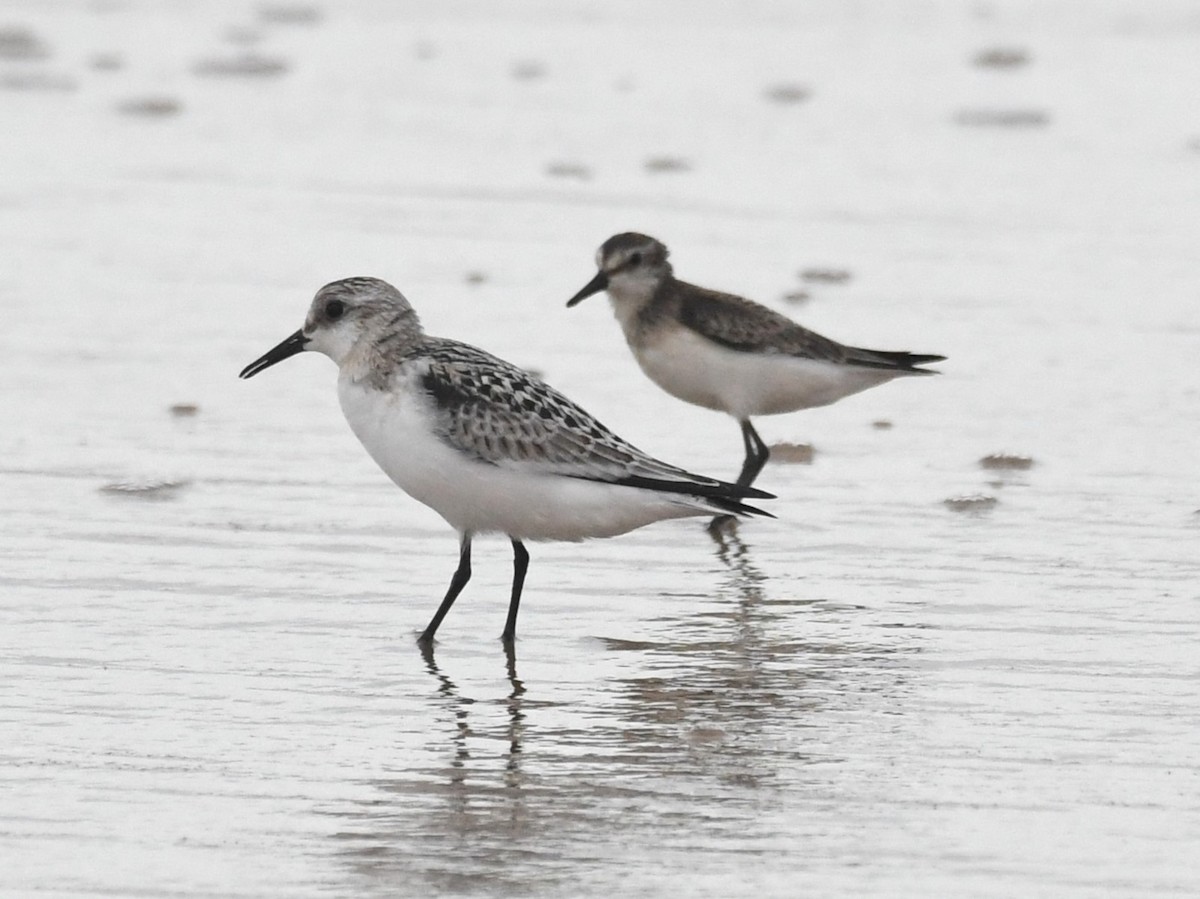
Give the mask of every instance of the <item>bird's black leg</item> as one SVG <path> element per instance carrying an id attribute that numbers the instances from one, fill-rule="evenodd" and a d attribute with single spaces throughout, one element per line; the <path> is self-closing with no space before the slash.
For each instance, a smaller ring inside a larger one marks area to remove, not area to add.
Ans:
<path id="1" fill-rule="evenodd" d="M 767 462 L 770 455 L 768 447 L 755 430 L 749 419 L 740 421 L 746 456 L 742 470 L 736 482 L 737 486 L 746 487 L 751 485 Z"/>
<path id="2" fill-rule="evenodd" d="M 748 419 L 740 420 L 745 454 L 745 458 L 742 470 L 736 482 L 738 487 L 749 487 L 764 467 L 770 455 L 768 447 L 755 430 Z M 718 539 L 723 532 L 735 526 L 736 516 L 729 514 L 722 514 L 713 518 L 708 525 L 709 532 Z"/>
<path id="3" fill-rule="evenodd" d="M 471 533 L 464 533 L 461 539 L 459 564 L 452 578 L 445 597 L 429 624 L 417 641 L 423 646 L 430 646 L 438 628 L 458 596 L 471 577 Z"/>
<path id="4" fill-rule="evenodd" d="M 515 637 L 516 622 L 523 585 L 529 561 L 529 553 L 517 538 L 512 538 L 512 543 L 514 554 L 514 573 L 510 603 L 506 624 L 501 638 L 507 644 L 511 645 Z"/>

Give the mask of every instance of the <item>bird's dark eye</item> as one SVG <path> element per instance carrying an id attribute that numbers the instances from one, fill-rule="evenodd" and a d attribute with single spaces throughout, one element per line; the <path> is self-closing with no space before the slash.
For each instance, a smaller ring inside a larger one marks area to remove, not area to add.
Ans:
<path id="1" fill-rule="evenodd" d="M 339 300 L 329 300 L 325 306 L 325 313 L 328 319 L 333 320 L 337 320 L 341 318 L 345 311 L 345 304 Z"/>
<path id="2" fill-rule="evenodd" d="M 642 262 L 642 254 L 639 252 L 635 252 L 628 257 L 628 264 L 631 266 L 639 266 Z"/>

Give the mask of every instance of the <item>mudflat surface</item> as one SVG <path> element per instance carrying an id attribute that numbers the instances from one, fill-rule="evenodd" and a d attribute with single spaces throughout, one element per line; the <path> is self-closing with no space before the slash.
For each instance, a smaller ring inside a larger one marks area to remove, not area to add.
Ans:
<path id="1" fill-rule="evenodd" d="M 33 3 L 0 1 L 0 239 L 3 243 L 0 422 L 0 893 L 16 896 L 614 895 L 810 896 L 1184 896 L 1200 892 L 1200 548 L 1198 323 L 1200 131 L 1188 85 L 1200 83 L 1200 18 L 1187 2 L 804 3 L 460 2 L 443 4 Z M 568 312 L 562 305 L 593 273 L 593 249 L 610 234 L 636 228 L 668 242 L 681 278 L 754 297 L 848 344 L 948 354 L 941 377 L 893 383 L 825 409 L 759 421 L 765 439 L 814 445 L 812 464 L 771 464 L 761 477 L 778 516 L 713 539 L 697 521 L 664 523 L 612 541 L 534 546 L 514 661 L 499 646 L 511 564 L 506 540 L 478 542 L 474 577 L 427 659 L 414 646 L 456 564 L 456 539 L 441 520 L 387 483 L 341 421 L 329 360 L 309 354 L 243 383 L 237 370 L 298 327 L 316 287 L 349 274 L 385 277 L 406 292 L 430 330 L 479 344 L 544 376 L 640 447 L 696 471 L 732 477 L 741 462 L 736 424 L 663 395 L 637 371 L 602 296 Z"/>

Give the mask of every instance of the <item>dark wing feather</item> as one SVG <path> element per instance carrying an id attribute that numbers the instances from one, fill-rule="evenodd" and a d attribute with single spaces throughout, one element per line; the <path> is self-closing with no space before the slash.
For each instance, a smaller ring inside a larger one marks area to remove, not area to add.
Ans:
<path id="1" fill-rule="evenodd" d="M 684 325 L 709 340 L 734 350 L 759 353 L 772 353 L 839 362 L 846 361 L 847 347 L 804 328 L 786 317 L 766 307 L 743 298 L 690 285 L 683 285 L 680 319 Z"/>
<path id="2" fill-rule="evenodd" d="M 779 313 L 744 298 L 690 285 L 680 285 L 686 288 L 681 293 L 680 319 L 684 325 L 710 341 L 737 351 L 781 355 L 875 368 L 931 373 L 915 367 L 923 363 L 941 361 L 944 356 L 911 354 L 906 352 L 878 351 L 846 346 L 803 327 Z"/>
<path id="3" fill-rule="evenodd" d="M 422 366 L 421 383 L 436 405 L 438 435 L 457 449 L 482 461 L 504 467 L 533 466 L 543 472 L 669 492 L 731 500 L 748 496 L 768 498 L 772 495 L 752 488 L 742 488 L 697 475 L 656 460 L 613 433 L 590 414 L 534 376 L 479 349 L 453 341 L 429 339 L 418 355 Z"/>

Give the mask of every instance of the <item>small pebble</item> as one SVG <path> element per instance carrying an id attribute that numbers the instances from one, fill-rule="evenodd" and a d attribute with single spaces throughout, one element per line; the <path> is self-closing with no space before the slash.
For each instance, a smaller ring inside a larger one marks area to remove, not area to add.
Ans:
<path id="1" fill-rule="evenodd" d="M 781 299 L 785 302 L 794 305 L 801 305 L 807 302 L 811 299 L 811 295 L 806 290 L 794 290 L 784 293 Z"/>
<path id="2" fill-rule="evenodd" d="M 1034 461 L 1031 457 L 1022 455 L 1006 453 L 993 453 L 980 458 L 979 464 L 982 468 L 990 470 L 1027 470 L 1033 467 Z"/>
<path id="3" fill-rule="evenodd" d="M 591 173 L 587 167 L 581 164 L 568 162 L 559 162 L 547 165 L 546 169 L 546 173 L 552 177 L 571 178 L 585 181 L 590 179 Z"/>
<path id="4" fill-rule="evenodd" d="M 198 414 L 199 409 L 198 405 L 193 403 L 176 403 L 169 407 L 170 414 L 175 417 L 193 417 Z"/>
<path id="5" fill-rule="evenodd" d="M 546 73 L 545 67 L 542 63 L 530 60 L 516 62 L 512 67 L 511 74 L 515 80 L 527 81 L 537 80 L 545 77 Z"/>
<path id="6" fill-rule="evenodd" d="M 74 78 L 67 75 L 43 72 L 21 72 L 11 71 L 0 74 L 0 88 L 19 91 L 52 91 L 67 92 L 76 90 L 78 85 Z"/>
<path id="7" fill-rule="evenodd" d="M 893 423 L 889 420 L 876 420 L 871 423 L 871 427 L 877 430 L 889 430 L 893 428 Z"/>
<path id="8" fill-rule="evenodd" d="M 1050 121 L 1050 115 L 1043 110 L 1031 109 L 964 109 L 954 114 L 954 120 L 958 125 L 972 126 L 1014 128 L 1036 128 L 1048 125 Z"/>
<path id="9" fill-rule="evenodd" d="M 799 273 L 800 279 L 808 283 L 842 284 L 849 282 L 852 276 L 848 269 L 820 267 L 803 268 Z"/>
<path id="10" fill-rule="evenodd" d="M 162 118 L 176 115 L 182 110 L 182 105 L 177 99 L 169 97 L 148 97 L 130 99 L 120 102 L 117 106 L 117 110 L 120 114 L 149 118 Z"/>
<path id="11" fill-rule="evenodd" d="M 946 507 L 955 512 L 981 512 L 989 510 L 998 504 L 998 499 L 993 496 L 982 494 L 968 494 L 945 499 L 943 502 Z"/>
<path id="12" fill-rule="evenodd" d="M 13 60 L 38 60 L 47 58 L 50 54 L 46 45 L 29 29 L 19 26 L 0 28 L 0 59 Z"/>
<path id="13" fill-rule="evenodd" d="M 479 285 L 485 283 L 487 280 L 487 274 L 477 270 L 473 270 L 466 273 L 465 278 L 465 283 L 472 285 Z"/>
<path id="14" fill-rule="evenodd" d="M 261 21 L 278 25 L 313 25 L 320 22 L 323 15 L 321 9 L 314 5 L 298 3 L 293 4 L 279 3 L 259 5 L 258 16 Z"/>
<path id="15" fill-rule="evenodd" d="M 193 67 L 193 72 L 199 76 L 236 77 L 273 77 L 285 73 L 289 67 L 287 61 L 280 58 L 263 56 L 247 53 L 239 56 L 223 58 L 211 58 L 199 61 Z"/>
<path id="16" fill-rule="evenodd" d="M 643 165 L 646 170 L 653 173 L 676 173 L 689 171 L 691 166 L 684 158 L 670 156 L 658 156 L 648 158 Z"/>
<path id="17" fill-rule="evenodd" d="M 123 59 L 118 53 L 96 53 L 89 59 L 89 65 L 93 70 L 110 72 L 120 70 L 123 66 Z"/>
<path id="18" fill-rule="evenodd" d="M 1014 47 L 994 47 L 981 50 L 973 57 L 972 62 L 975 67 L 997 69 L 1014 69 L 1028 64 L 1030 60 L 1030 55 L 1025 49 Z"/>
<path id="19" fill-rule="evenodd" d="M 801 103 L 808 99 L 812 93 L 805 86 L 797 84 L 779 84 L 767 88 L 764 92 L 764 97 L 771 102 L 783 105 L 793 105 Z"/>
<path id="20" fill-rule="evenodd" d="M 815 449 L 812 445 L 787 442 L 779 442 L 769 447 L 770 453 L 770 461 L 787 464 L 812 464 L 815 454 Z"/>

